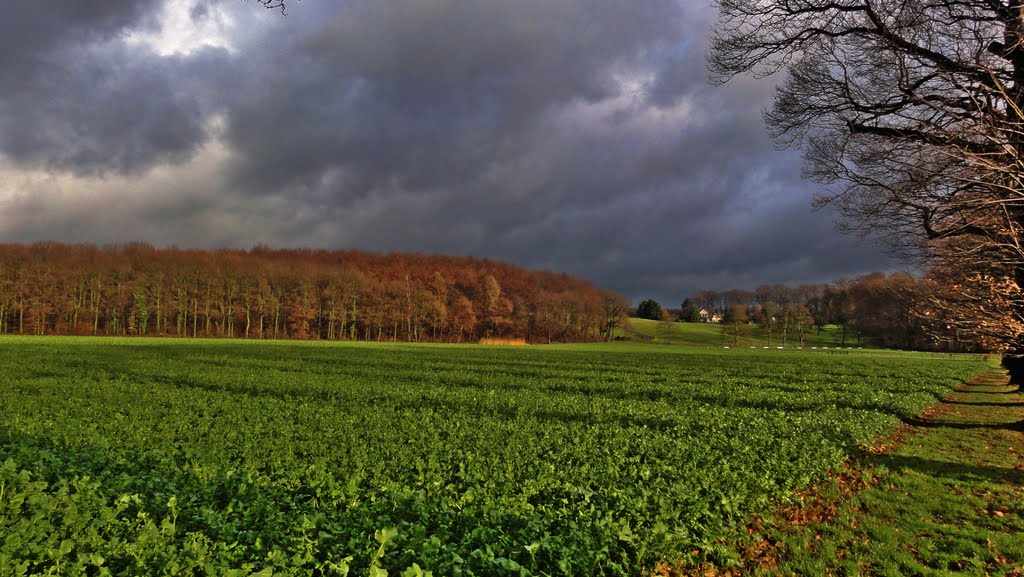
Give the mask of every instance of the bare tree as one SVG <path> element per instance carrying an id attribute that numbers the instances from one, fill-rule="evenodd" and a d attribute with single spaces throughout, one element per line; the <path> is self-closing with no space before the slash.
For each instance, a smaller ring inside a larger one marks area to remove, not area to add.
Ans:
<path id="1" fill-rule="evenodd" d="M 255 1 L 268 9 L 277 9 L 284 13 L 286 9 L 286 0 L 257 0 Z"/>
<path id="2" fill-rule="evenodd" d="M 813 330 L 814 326 L 813 317 L 807 308 L 803 305 L 795 303 L 788 303 L 783 310 L 784 321 L 783 346 L 786 346 L 786 339 L 788 334 L 795 333 L 798 339 L 799 346 L 803 348 L 806 335 Z"/>
<path id="3" fill-rule="evenodd" d="M 768 346 L 772 346 L 772 338 L 774 329 L 778 326 L 781 319 L 781 308 L 776 302 L 768 300 L 762 303 L 760 310 L 755 318 L 756 322 L 760 325 L 767 335 L 767 342 Z"/>
<path id="4" fill-rule="evenodd" d="M 741 304 L 733 304 L 726 309 L 721 328 L 723 337 L 731 336 L 733 346 L 739 345 L 740 336 L 746 336 L 749 320 L 747 311 L 747 307 Z"/>
<path id="5" fill-rule="evenodd" d="M 629 303 L 624 297 L 610 291 L 601 291 L 600 295 L 602 303 L 602 321 L 601 330 L 606 340 L 611 341 L 615 338 L 615 330 L 628 322 L 628 317 Z"/>
<path id="6" fill-rule="evenodd" d="M 764 119 L 779 145 L 800 147 L 804 152 L 806 176 L 827 186 L 816 203 L 836 205 L 844 217 L 843 230 L 879 237 L 894 253 L 938 264 L 956 280 L 951 285 L 971 293 L 980 282 L 997 291 L 1009 305 L 999 310 L 1009 316 L 992 324 L 1004 326 L 996 342 L 1017 357 L 1024 353 L 1020 327 L 1024 316 L 1024 171 L 1021 155 L 1024 139 L 1024 31 L 1022 0 L 789 0 L 783 3 L 754 0 L 719 0 L 720 18 L 714 34 L 710 68 L 715 79 L 723 83 L 738 74 L 786 74 Z"/>

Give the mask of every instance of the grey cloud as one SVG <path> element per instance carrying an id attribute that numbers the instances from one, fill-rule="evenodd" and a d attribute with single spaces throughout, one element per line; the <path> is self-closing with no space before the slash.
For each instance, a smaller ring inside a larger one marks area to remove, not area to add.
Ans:
<path id="1" fill-rule="evenodd" d="M 82 0 L 71 2 L 60 0 L 34 0 L 30 2 L 11 2 L 4 6 L 3 17 L 0 21 L 0 72 L 0 95 L 4 94 L 4 88 L 37 65 L 44 64 L 53 56 L 53 52 L 63 47 L 86 45 L 105 40 L 122 33 L 126 28 L 147 24 L 162 0 Z"/>
<path id="2" fill-rule="evenodd" d="M 152 28 L 159 4 L 156 0 L 67 2 L 20 2 L 12 7 L 14 14 L 0 23 L 0 68 L 0 95 L 0 152 L 13 160 L 78 173 L 107 172 L 132 173 L 158 164 L 186 160 L 206 138 L 205 122 L 209 111 L 203 109 L 203 87 L 209 77 L 216 77 L 212 68 L 228 65 L 223 51 L 207 50 L 190 57 L 161 57 L 122 42 L 128 31 Z"/>
<path id="3" fill-rule="evenodd" d="M 678 33 L 666 18 L 674 4 L 660 0 L 636 6 L 617 2 L 448 2 L 429 0 L 421 2 L 350 2 L 341 10 L 291 12 L 312 22 L 308 34 L 280 45 L 270 65 L 256 70 L 237 102 L 231 103 L 231 142 L 242 152 L 237 174 L 241 184 L 271 189 L 298 180 L 307 181 L 328 170 L 345 167 L 361 188 L 369 190 L 382 184 L 414 189 L 464 182 L 496 163 L 514 159 L 537 141 L 551 108 L 577 100 L 592 102 L 614 96 L 618 88 L 611 78 L 615 65 L 629 65 L 642 57 L 645 46 Z M 261 136 L 272 130 L 277 137 L 270 144 Z"/>
<path id="4" fill-rule="evenodd" d="M 14 160 L 40 163 L 53 168 L 82 173 L 109 170 L 130 173 L 161 162 L 178 162 L 187 158 L 205 138 L 204 118 L 196 97 L 181 89 L 183 67 L 163 59 L 144 56 L 136 57 L 121 53 L 102 56 L 64 68 L 40 72 L 31 84 L 7 100 L 1 113 L 0 150 Z"/>

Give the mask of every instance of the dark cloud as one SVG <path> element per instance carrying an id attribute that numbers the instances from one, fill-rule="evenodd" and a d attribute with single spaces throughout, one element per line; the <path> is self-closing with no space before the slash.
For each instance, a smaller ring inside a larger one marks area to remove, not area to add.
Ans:
<path id="1" fill-rule="evenodd" d="M 232 105 L 230 140 L 241 151 L 237 173 L 240 184 L 272 190 L 292 182 L 308 183 L 327 171 L 344 168 L 353 189 L 371 190 L 382 185 L 416 189 L 466 182 L 498 163 L 514 161 L 544 136 L 553 108 L 577 101 L 594 103 L 617 95 L 620 89 L 612 74 L 643 64 L 644 52 L 652 43 L 671 41 L 678 30 L 666 19 L 674 4 L 661 0 L 634 5 L 617 2 L 578 2 L 537 0 L 526 2 L 455 2 L 426 0 L 412 4 L 394 1 L 345 3 L 345 9 L 303 6 L 280 26 L 290 26 L 292 16 L 308 27 L 304 36 L 290 37 L 273 49 L 270 63 L 258 63 Z M 269 132 L 277 136 L 271 143 L 262 137 Z"/>
<path id="2" fill-rule="evenodd" d="M 830 213 L 809 213 L 814 186 L 801 180 L 798 154 L 773 150 L 759 116 L 771 97 L 771 83 L 740 78 L 724 87 L 708 87 L 704 63 L 713 11 L 705 5 L 667 0 L 626 3 L 615 0 L 417 0 L 354 0 L 333 3 L 295 2 L 286 18 L 247 2 L 182 6 L 185 20 L 196 26 L 227 13 L 231 49 L 209 47 L 167 57 L 122 40 L 129 31 L 160 29 L 156 1 L 94 3 L 95 14 L 75 9 L 40 25 L 40 34 L 9 56 L 23 71 L 17 82 L 0 75 L 0 151 L 13 167 L 43 167 L 68 179 L 61 187 L 66 199 L 84 189 L 104 200 L 132 198 L 105 212 L 88 212 L 87 203 L 66 202 L 57 207 L 15 200 L 0 228 L 4 240 L 62 239 L 107 242 L 134 240 L 189 246 L 307 245 L 470 254 L 574 273 L 634 297 L 655 296 L 673 304 L 694 290 L 782 282 L 817 282 L 888 266 L 876 250 L 833 232 Z M 22 22 L 35 22 L 41 14 L 24 7 Z"/>
<path id="3" fill-rule="evenodd" d="M 146 31 L 154 27 L 161 3 L 154 0 L 112 0 L 65 3 L 47 1 L 15 3 L 0 24 L 0 103 L 0 152 L 15 161 L 40 164 L 52 169 L 83 173 L 112 171 L 129 174 L 164 162 L 179 162 L 188 158 L 205 138 L 205 113 L 200 105 L 205 79 L 218 77 L 215 69 L 227 65 L 223 52 L 206 51 L 192 58 L 163 57 L 124 43 L 128 31 Z"/>
<path id="4" fill-rule="evenodd" d="M 41 68 L 17 90 L 10 91 L 0 111 L 0 151 L 16 161 L 37 162 L 53 168 L 80 173 L 111 171 L 130 174 L 164 162 L 180 162 L 188 158 L 205 139 L 205 119 L 198 96 L 187 89 L 194 81 L 195 64 L 150 55 L 96 50 L 89 53 L 89 58 L 69 58 L 62 67 Z"/>
<path id="5" fill-rule="evenodd" d="M 84 0 L 72 2 L 61 0 L 34 0 L 30 2 L 13 2 L 5 4 L 0 24 L 0 75 L 5 80 L 1 89 L 35 66 L 49 63 L 59 49 L 101 42 L 123 33 L 126 28 L 149 25 L 161 0 Z"/>

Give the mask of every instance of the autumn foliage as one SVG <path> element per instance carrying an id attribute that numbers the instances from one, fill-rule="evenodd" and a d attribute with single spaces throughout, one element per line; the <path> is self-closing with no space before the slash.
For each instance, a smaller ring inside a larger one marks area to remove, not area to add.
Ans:
<path id="1" fill-rule="evenodd" d="M 529 270 L 486 259 L 415 254 L 377 254 L 358 251 L 254 248 L 250 250 L 189 250 L 133 244 L 104 247 L 48 243 L 0 245 L 0 334 L 102 335 L 399 341 L 476 342 L 482 338 L 517 339 L 533 342 L 603 340 L 620 321 L 623 298 L 563 274 Z"/>

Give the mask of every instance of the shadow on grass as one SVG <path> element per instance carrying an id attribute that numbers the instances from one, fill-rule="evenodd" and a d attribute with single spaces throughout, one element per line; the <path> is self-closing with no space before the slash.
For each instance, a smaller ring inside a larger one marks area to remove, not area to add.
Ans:
<path id="1" fill-rule="evenodd" d="M 868 462 L 878 465 L 882 465 L 890 469 L 907 469 L 938 478 L 954 479 L 966 482 L 984 481 L 1003 484 L 1020 485 L 1024 484 L 1024 471 L 1008 468 L 978 465 L 973 465 L 898 455 L 883 454 L 869 457 Z"/>
<path id="2" fill-rule="evenodd" d="M 1024 421 L 1008 422 L 1003 423 L 979 422 L 969 422 L 947 421 L 928 420 L 916 418 L 903 418 L 905 424 L 917 427 L 941 429 L 941 428 L 963 430 L 986 429 L 1000 429 L 1014 431 L 1024 431 Z"/>
<path id="3" fill-rule="evenodd" d="M 975 387 L 990 386 L 998 386 L 996 385 L 976 385 L 969 388 L 958 389 L 956 392 L 961 394 L 982 395 L 1002 395 L 1015 394 L 1021 392 L 1020 389 L 995 391 L 989 391 L 975 390 Z"/>
<path id="4" fill-rule="evenodd" d="M 979 402 L 963 401 L 951 400 L 947 400 L 943 403 L 951 405 L 980 406 L 1007 407 L 1024 407 L 1024 402 L 989 402 L 985 401 Z"/>

